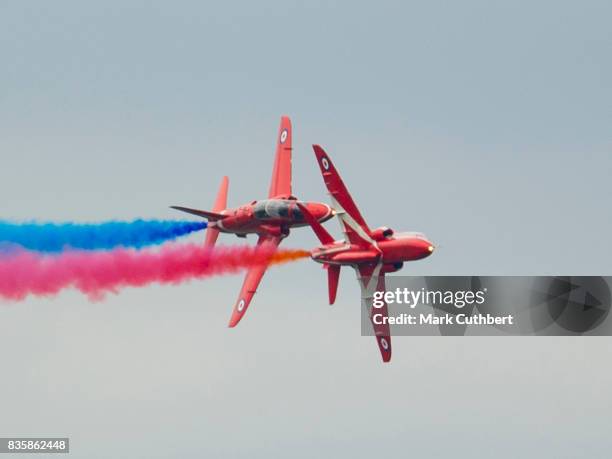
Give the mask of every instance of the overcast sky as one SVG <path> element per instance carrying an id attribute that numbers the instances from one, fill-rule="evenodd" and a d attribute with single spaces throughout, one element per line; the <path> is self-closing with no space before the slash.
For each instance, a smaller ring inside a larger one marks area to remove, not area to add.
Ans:
<path id="1" fill-rule="evenodd" d="M 174 218 L 169 204 L 211 208 L 221 176 L 230 175 L 229 203 L 235 206 L 267 194 L 280 115 L 291 115 L 294 128 L 294 193 L 304 200 L 328 199 L 310 145 L 320 142 L 332 157 L 369 225 L 424 232 L 440 247 L 431 258 L 405 266 L 402 275 L 583 274 L 610 275 L 612 135 L 612 5 L 607 1 L 469 1 L 457 2 L 225 2 L 4 2 L 0 8 L 0 218 L 93 221 L 141 217 Z M 337 305 L 328 307 L 325 273 L 310 260 L 269 270 L 244 320 L 232 331 L 226 327 L 242 278 L 236 275 L 178 286 L 131 289 L 93 304 L 77 293 L 0 305 L 0 355 L 4 367 L 0 381 L 0 436 L 70 436 L 73 458 L 142 457 L 364 457 L 398 454 L 419 457 L 608 457 L 612 442 L 609 431 L 612 342 L 607 338 L 395 338 L 392 364 L 382 365 L 374 338 L 360 336 L 359 291 L 353 272 L 343 271 Z M 284 244 L 308 249 L 318 242 L 308 229 L 297 229 Z M 244 242 L 224 234 L 222 243 Z M 336 221 L 325 225 L 339 235 Z"/>

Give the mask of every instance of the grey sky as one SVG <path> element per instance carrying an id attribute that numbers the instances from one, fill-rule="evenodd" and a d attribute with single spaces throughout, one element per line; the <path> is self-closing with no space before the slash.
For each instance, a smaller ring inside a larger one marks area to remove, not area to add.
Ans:
<path id="1" fill-rule="evenodd" d="M 179 217 L 167 205 L 211 207 L 221 175 L 230 175 L 230 205 L 266 196 L 280 114 L 291 115 L 294 126 L 294 190 L 302 199 L 327 200 L 310 144 L 320 142 L 333 158 L 369 224 L 424 232 L 441 247 L 431 258 L 406 266 L 401 274 L 610 274 L 612 221 L 608 201 L 612 161 L 612 42 L 609 25 L 612 7 L 608 1 L 549 1 L 383 2 L 375 7 L 369 2 L 104 2 L 4 2 L 0 8 L 0 189 L 2 218 L 88 221 L 112 218 Z M 73 457 L 373 457 L 382 453 L 434 457 L 608 457 L 612 442 L 607 428 L 611 400 L 610 339 L 535 339 L 395 338 L 392 365 L 381 365 L 374 339 L 359 336 L 359 291 L 352 272 L 343 272 L 337 305 L 327 307 L 325 276 L 319 265 L 306 261 L 269 271 L 244 321 L 234 331 L 225 328 L 242 276 L 170 287 L 129 290 L 94 305 L 75 292 L 0 306 L 0 354 L 5 367 L 0 383 L 0 435 L 70 435 Z M 317 242 L 309 230 L 295 230 L 286 246 L 310 248 Z M 326 224 L 338 235 L 336 222 Z M 240 242 L 222 235 L 225 243 Z"/>

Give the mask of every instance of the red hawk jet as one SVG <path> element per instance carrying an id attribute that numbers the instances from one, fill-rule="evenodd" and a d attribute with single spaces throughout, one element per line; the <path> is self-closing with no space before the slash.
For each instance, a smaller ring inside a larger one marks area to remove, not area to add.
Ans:
<path id="1" fill-rule="evenodd" d="M 421 233 L 396 233 L 388 227 L 382 227 L 372 230 L 367 225 L 328 155 L 319 145 L 313 145 L 314 151 L 326 185 L 330 195 L 335 214 L 339 218 L 346 240 L 336 241 L 323 227 L 309 209 L 298 204 L 308 222 L 323 245 L 311 251 L 311 258 L 327 267 L 328 279 L 329 303 L 333 304 L 336 297 L 341 266 L 346 265 L 355 268 L 360 286 L 363 306 L 368 308 L 378 345 L 384 362 L 388 362 L 391 357 L 391 342 L 389 325 L 375 323 L 372 313 L 381 314 L 383 318 L 388 316 L 387 304 L 373 310 L 372 305 L 374 291 L 385 291 L 385 274 L 397 271 L 402 268 L 403 262 L 421 259 L 430 256 L 434 250 L 433 244 Z"/>
<path id="2" fill-rule="evenodd" d="M 206 211 L 176 206 L 172 208 L 208 219 L 208 226 L 205 242 L 206 247 L 213 247 L 220 232 L 234 234 L 239 237 L 244 237 L 248 234 L 257 234 L 259 238 L 257 244 L 271 244 L 278 247 L 283 238 L 288 237 L 291 227 L 308 226 L 296 197 L 292 195 L 291 177 L 292 139 L 291 121 L 288 117 L 282 116 L 277 142 L 276 152 L 268 198 L 260 201 L 254 201 L 236 208 L 227 209 L 228 177 L 223 177 L 212 211 Z M 245 313 L 267 268 L 265 265 L 253 268 L 247 273 L 229 323 L 229 327 L 236 326 Z M 332 208 L 324 203 L 308 202 L 300 202 L 301 209 L 307 209 L 311 217 L 318 221 L 325 221 L 333 216 Z"/>

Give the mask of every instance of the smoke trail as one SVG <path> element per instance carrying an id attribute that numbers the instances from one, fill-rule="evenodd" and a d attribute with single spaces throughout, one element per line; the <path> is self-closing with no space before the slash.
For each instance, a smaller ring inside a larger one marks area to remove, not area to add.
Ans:
<path id="1" fill-rule="evenodd" d="M 119 249 L 103 252 L 67 251 L 60 254 L 49 255 L 23 250 L 14 250 L 0 257 L 0 299 L 21 300 L 30 295 L 47 296 L 56 294 L 63 289 L 73 287 L 87 295 L 93 300 L 100 299 L 108 292 L 115 292 L 124 287 L 135 287 L 148 285 L 152 283 L 175 284 L 194 279 L 235 272 L 265 263 L 278 264 L 300 259 L 309 255 L 308 251 L 287 249 L 279 250 L 272 246 L 251 247 L 247 246 L 206 248 L 200 245 L 175 243 L 163 246 L 157 250 L 149 249 L 139 251 L 131 249 Z"/>
<path id="2" fill-rule="evenodd" d="M 149 245 L 159 244 L 207 227 L 206 222 L 200 222 L 173 220 L 145 220 L 139 219 L 130 222 L 112 221 L 93 224 L 65 223 L 14 223 L 0 220 L 0 242 L 20 245 L 28 249 L 44 252 L 58 252 L 67 248 L 90 250 L 101 249 L 111 249 L 118 246 L 139 248 Z"/>

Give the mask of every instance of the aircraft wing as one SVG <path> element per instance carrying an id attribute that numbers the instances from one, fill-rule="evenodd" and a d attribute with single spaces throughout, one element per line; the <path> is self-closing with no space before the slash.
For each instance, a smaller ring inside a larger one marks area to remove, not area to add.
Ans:
<path id="1" fill-rule="evenodd" d="M 343 231 L 352 244 L 377 246 L 370 236 L 370 230 L 337 171 L 331 160 L 325 151 L 318 145 L 313 145 L 313 147 L 324 181 L 332 200 L 332 204 L 341 223 Z"/>
<path id="2" fill-rule="evenodd" d="M 292 158 L 292 127 L 289 117 L 283 116 L 281 120 L 278 137 L 274 164 L 268 198 L 281 197 L 288 197 L 292 195 L 292 168 L 291 164 Z"/>
<path id="3" fill-rule="evenodd" d="M 245 278 L 237 301 L 234 307 L 232 315 L 229 323 L 229 327 L 235 327 L 243 317 L 254 295 L 261 280 L 267 269 L 268 265 L 264 264 L 250 268 Z M 276 237 L 260 235 L 257 245 L 259 246 L 263 244 L 272 244 L 276 247 L 279 245 L 282 239 L 281 237 Z"/>
<path id="4" fill-rule="evenodd" d="M 375 265 L 367 265 L 363 264 L 356 267 L 359 283 L 361 288 L 362 304 L 367 310 L 371 322 L 374 330 L 375 336 L 382 358 L 383 362 L 389 362 L 391 358 L 391 343 L 390 328 L 388 324 L 378 324 L 374 323 L 374 315 L 379 314 L 383 317 L 388 317 L 388 310 L 386 302 L 382 307 L 377 308 L 373 306 L 373 295 L 375 291 L 385 291 L 385 275 L 380 273 L 381 264 Z"/>

